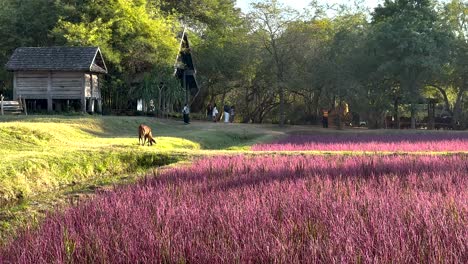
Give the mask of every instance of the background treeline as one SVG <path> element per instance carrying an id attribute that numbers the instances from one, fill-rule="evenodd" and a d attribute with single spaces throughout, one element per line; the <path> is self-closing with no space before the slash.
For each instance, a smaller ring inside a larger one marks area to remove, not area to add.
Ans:
<path id="1" fill-rule="evenodd" d="M 183 92 L 171 76 L 180 41 L 179 36 L 184 24 L 188 27 L 201 90 L 192 106 L 192 110 L 204 112 L 208 103 L 236 105 L 237 117 L 240 122 L 315 123 L 320 120 L 321 109 L 331 109 L 345 101 L 355 117 L 359 116 L 373 127 L 383 127 L 387 116 L 411 118 L 412 127 L 427 117 L 427 97 L 437 100 L 436 115 L 445 117 L 456 127 L 466 126 L 468 115 L 468 2 L 460 0 L 444 1 L 422 0 L 388 0 L 373 10 L 365 10 L 362 2 L 347 6 L 330 6 L 314 1 L 302 12 L 290 9 L 273 0 L 263 1 L 253 4 L 247 14 L 240 13 L 233 0 L 173 0 L 2 0 L 0 4 L 0 63 L 4 64 L 17 46 L 86 45 L 100 45 L 110 70 L 104 88 L 107 109 L 131 109 L 137 98 L 153 98 L 157 103 L 158 97 L 169 96 L 171 102 L 182 102 Z M 10 76 L 1 69 L 0 74 L 4 94 L 11 90 Z M 160 82 L 165 82 L 166 94 L 161 94 Z"/>

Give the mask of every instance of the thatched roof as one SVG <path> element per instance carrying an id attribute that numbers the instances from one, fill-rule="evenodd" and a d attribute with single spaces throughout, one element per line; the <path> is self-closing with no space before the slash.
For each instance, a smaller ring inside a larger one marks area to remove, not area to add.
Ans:
<path id="1" fill-rule="evenodd" d="M 193 97 L 199 92 L 199 88 L 198 83 L 196 77 L 196 68 L 192 56 L 192 52 L 188 38 L 188 33 L 184 30 L 181 36 L 180 50 L 176 59 L 175 66 L 175 76 L 181 80 L 181 83 L 183 83 L 184 73 L 185 75 L 187 88 L 190 92 Z"/>
<path id="2" fill-rule="evenodd" d="M 107 69 L 101 53 L 99 47 L 21 47 L 16 49 L 6 65 L 7 70 L 12 71 L 78 71 L 98 73 L 107 73 Z"/>

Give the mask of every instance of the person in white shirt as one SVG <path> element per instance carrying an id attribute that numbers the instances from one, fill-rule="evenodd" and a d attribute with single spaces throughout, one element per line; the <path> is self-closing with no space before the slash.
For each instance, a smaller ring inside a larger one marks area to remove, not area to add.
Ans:
<path id="1" fill-rule="evenodd" d="M 227 105 L 225 105 L 224 108 L 224 123 L 229 123 L 230 109 L 231 108 Z"/>
<path id="2" fill-rule="evenodd" d="M 185 105 L 182 112 L 183 112 L 183 119 L 185 124 L 190 124 L 190 120 L 189 115 L 190 111 L 188 106 L 187 105 L 186 103 Z"/>
<path id="3" fill-rule="evenodd" d="M 216 104 L 215 103 L 213 109 L 212 114 L 212 118 L 213 122 L 216 122 L 217 120 L 217 116 L 218 112 Z"/>

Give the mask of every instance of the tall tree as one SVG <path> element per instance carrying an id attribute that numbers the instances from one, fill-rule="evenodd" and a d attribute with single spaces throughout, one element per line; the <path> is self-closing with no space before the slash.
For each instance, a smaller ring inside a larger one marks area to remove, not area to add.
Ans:
<path id="1" fill-rule="evenodd" d="M 299 117 L 313 122 L 318 119 L 320 107 L 330 108 L 330 102 L 324 102 L 320 99 L 326 96 L 329 86 L 329 79 L 328 74 L 331 68 L 331 61 L 327 58 L 330 51 L 330 45 L 333 39 L 334 32 L 333 27 L 333 21 L 327 18 L 320 19 L 313 18 L 309 21 L 302 21 L 296 22 L 288 28 L 286 37 L 295 39 L 295 48 L 291 50 L 289 55 L 291 60 L 290 67 L 291 76 L 295 77 L 286 79 L 291 93 L 298 96 L 299 100 L 296 100 L 295 106 L 302 108 L 304 114 Z"/>
<path id="2" fill-rule="evenodd" d="M 453 38 L 451 44 L 450 62 L 442 69 L 441 74 L 435 76 L 434 80 L 430 84 L 440 92 L 444 101 L 446 110 L 452 115 L 452 126 L 454 127 L 460 122 L 462 113 L 462 106 L 468 92 L 468 64 L 466 63 L 468 60 L 468 2 L 460 0 L 454 0 L 445 4 L 441 10 L 442 24 L 447 27 L 448 31 L 453 33 Z M 449 100 L 449 94 L 453 94 L 453 100 Z"/>
<path id="3" fill-rule="evenodd" d="M 107 82 L 111 82 L 106 88 L 103 95 L 108 94 L 108 98 L 120 97 L 121 98 L 114 107 L 126 108 L 129 101 L 140 87 L 144 77 L 144 73 L 149 73 L 157 66 L 164 68 L 172 67 L 177 54 L 179 41 L 176 37 L 177 33 L 172 30 L 179 25 L 175 18 L 170 16 L 164 16 L 155 8 L 148 4 L 146 0 L 94 0 L 82 5 L 77 5 L 74 14 L 81 14 L 78 22 L 75 16 L 65 17 L 60 20 L 54 31 L 58 36 L 63 36 L 69 45 L 100 46 L 108 63 L 111 64 L 111 73 L 114 79 Z"/>
<path id="4" fill-rule="evenodd" d="M 200 74 L 199 80 L 203 88 L 202 94 L 200 99 L 214 104 L 217 98 L 219 103 L 222 105 L 226 103 L 228 94 L 234 89 L 240 89 L 244 80 L 244 75 L 242 71 L 250 62 L 252 57 L 246 56 L 246 53 L 250 53 L 249 50 L 250 43 L 247 26 L 243 25 L 238 27 L 223 30 L 219 29 L 214 30 L 210 29 L 206 31 L 201 41 L 195 51 L 198 71 Z"/>
<path id="5" fill-rule="evenodd" d="M 55 31 L 59 34 L 64 36 L 69 43 L 75 45 L 99 45 L 105 53 L 108 61 L 124 67 L 133 73 L 150 68 L 152 63 L 173 63 L 178 49 L 178 42 L 172 29 L 177 23 L 173 18 L 163 16 L 155 9 L 148 6 L 146 0 L 96 0 L 82 6 L 80 12 L 82 16 L 79 23 L 68 21 L 67 18 L 61 19 Z"/>
<path id="6" fill-rule="evenodd" d="M 399 82 L 402 90 L 411 105 L 411 128 L 415 128 L 416 124 L 415 113 L 416 115 L 416 105 L 420 100 L 421 91 L 427 79 L 443 65 L 448 60 L 448 40 L 449 35 L 440 25 L 433 0 L 386 0 L 383 6 L 379 5 L 374 11 L 372 18 L 372 22 L 374 29 L 376 44 L 375 49 L 382 59 L 381 69 L 392 72 L 395 77 Z"/>
<path id="7" fill-rule="evenodd" d="M 203 31 L 207 28 L 225 28 L 225 27 L 237 24 L 239 20 L 240 9 L 235 7 L 236 1 L 234 0 L 148 0 L 148 3 L 156 7 L 166 14 L 176 15 L 183 20 L 193 29 L 197 28 Z"/>
<path id="8" fill-rule="evenodd" d="M 283 35 L 289 25 L 299 18 L 299 14 L 296 10 L 286 7 L 281 4 L 276 0 L 267 0 L 265 1 L 252 4 L 253 9 L 249 16 L 256 24 L 255 30 L 262 39 L 263 45 L 271 57 L 274 65 L 276 77 L 276 81 L 275 83 L 279 98 L 279 122 L 280 126 L 284 126 L 285 122 L 285 97 L 286 71 L 288 55 L 291 50 L 293 41 L 288 38 L 283 38 Z"/>
<path id="9" fill-rule="evenodd" d="M 55 26 L 61 13 L 61 8 L 60 1 L 40 0 L 1 0 L 0 5 L 0 65 L 4 66 L 15 48 L 23 46 L 29 46 L 33 47 L 42 46 L 49 46 L 56 43 L 50 32 Z M 2 81 L 7 87 L 10 82 L 10 76 L 1 66 L 0 71 L 0 89 L 3 88 Z"/>

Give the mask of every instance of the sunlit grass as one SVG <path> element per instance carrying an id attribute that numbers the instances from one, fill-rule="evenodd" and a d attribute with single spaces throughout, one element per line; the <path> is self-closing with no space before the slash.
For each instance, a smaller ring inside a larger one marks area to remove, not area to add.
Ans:
<path id="1" fill-rule="evenodd" d="M 0 116 L 0 245 L 2 239 L 11 235 L 17 227 L 43 216 L 44 212 L 53 208 L 55 203 L 63 203 L 71 193 L 86 192 L 89 186 L 106 186 L 131 182 L 152 168 L 176 163 L 180 165 L 180 161 L 188 161 L 195 157 L 214 155 L 218 152 L 228 152 L 228 149 L 236 149 L 236 153 L 248 149 L 250 144 L 274 138 L 260 129 L 249 130 L 241 126 L 199 122 L 195 122 L 190 126 L 185 126 L 179 121 L 142 117 L 82 116 Z M 140 123 L 145 123 L 151 127 L 158 143 L 153 146 L 141 146 L 138 141 L 137 128 Z"/>
<path id="2" fill-rule="evenodd" d="M 270 135 L 263 135 L 257 132 L 253 133 L 235 126 L 219 126 L 209 123 L 190 126 L 184 126 L 180 122 L 142 117 L 81 117 L 41 116 L 21 117 L 2 117 L 0 125 L 0 205 L 12 201 L 16 201 L 71 184 L 103 176 L 143 171 L 154 165 L 163 165 L 193 156 L 206 155 L 204 150 L 230 150 L 243 151 L 248 150 L 250 145 L 262 139 L 269 139 Z M 138 145 L 137 128 L 140 123 L 148 124 L 152 128 L 157 144 L 151 147 Z"/>

